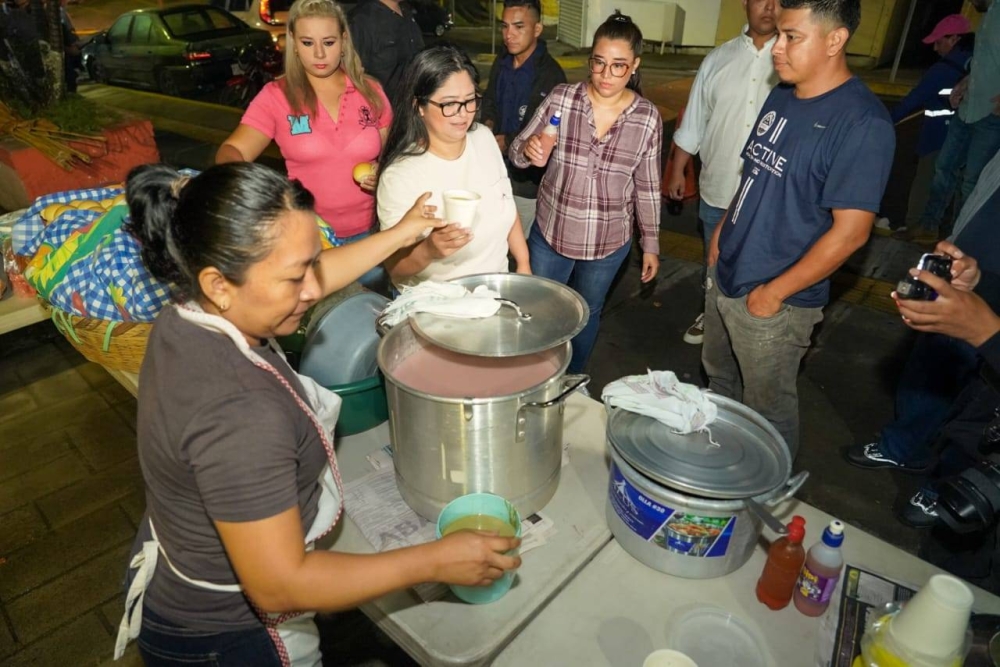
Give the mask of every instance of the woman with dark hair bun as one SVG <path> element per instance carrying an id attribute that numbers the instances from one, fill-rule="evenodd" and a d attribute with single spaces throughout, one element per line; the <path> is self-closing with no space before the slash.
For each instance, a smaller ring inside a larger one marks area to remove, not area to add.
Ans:
<path id="1" fill-rule="evenodd" d="M 614 279 L 630 251 L 634 225 L 638 226 L 642 253 L 642 282 L 650 282 L 658 271 L 662 120 L 655 106 L 641 96 L 640 62 L 643 44 L 641 30 L 627 17 L 616 11 L 595 32 L 589 64 L 590 76 L 585 82 L 556 86 L 508 150 L 509 159 L 519 168 L 548 166 L 539 188 L 536 216 L 528 241 L 532 273 L 570 285 L 584 297 L 591 309 L 586 327 L 574 338 L 569 373 L 583 372 L 595 343 L 604 301 Z M 547 158 L 539 135 L 556 113 L 562 115 L 555 148 Z"/>
<path id="2" fill-rule="evenodd" d="M 400 250 L 384 263 L 397 288 L 429 280 L 441 281 L 476 273 L 507 271 L 509 252 L 519 273 L 530 273 L 527 248 L 513 198 L 512 187 L 502 156 L 490 129 L 474 122 L 482 99 L 478 89 L 478 72 L 466 53 L 451 45 L 437 45 L 419 52 L 406 68 L 394 106 L 394 116 L 387 140 L 377 190 L 377 210 L 381 229 L 386 230 L 396 225 L 417 193 L 432 190 L 431 202 L 441 205 L 444 191 L 459 190 L 471 191 L 480 197 L 473 223 L 468 228 L 454 223 L 433 231 L 419 243 Z"/>
<path id="3" fill-rule="evenodd" d="M 141 166 L 130 172 L 126 187 L 132 231 L 141 240 L 143 261 L 154 276 L 172 285 L 177 302 L 163 309 L 152 330 L 141 372 L 137 425 L 138 451 L 146 489 L 147 510 L 134 546 L 125 616 L 119 629 L 116 658 L 134 637 L 146 665 L 319 665 L 321 660 L 314 611 L 346 609 L 394 590 L 429 581 L 469 585 L 487 584 L 520 562 L 503 554 L 518 545 L 517 540 L 464 531 L 421 546 L 370 555 L 338 553 L 312 548 L 315 541 L 330 531 L 341 515 L 343 493 L 332 442 L 341 399 L 291 370 L 272 339 L 294 332 L 306 310 L 319 299 L 351 282 L 385 258 L 441 225 L 424 194 L 392 229 L 348 245 L 321 251 L 310 191 L 259 163 L 231 163 L 212 167 L 191 180 L 166 165 Z"/>

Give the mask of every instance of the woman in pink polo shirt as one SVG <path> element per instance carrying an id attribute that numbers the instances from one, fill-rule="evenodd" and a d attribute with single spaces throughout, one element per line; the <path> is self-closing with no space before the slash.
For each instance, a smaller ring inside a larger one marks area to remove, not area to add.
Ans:
<path id="1" fill-rule="evenodd" d="M 216 162 L 254 161 L 274 139 L 284 157 L 289 177 L 300 181 L 316 198 L 315 211 L 331 227 L 340 241 L 351 242 L 369 235 L 375 222 L 374 173 L 358 183 L 353 180 L 353 168 L 361 162 L 377 162 L 392 118 L 389 102 L 378 83 L 363 74 L 361 62 L 354 49 L 343 10 L 334 0 L 297 0 L 290 9 L 284 77 L 265 86 L 249 106 L 238 127 L 217 151 Z"/>

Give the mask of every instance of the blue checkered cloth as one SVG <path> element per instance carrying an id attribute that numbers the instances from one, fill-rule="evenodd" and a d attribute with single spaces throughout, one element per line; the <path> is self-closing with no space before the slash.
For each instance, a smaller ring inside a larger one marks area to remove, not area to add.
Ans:
<path id="1" fill-rule="evenodd" d="M 49 194 L 38 198 L 13 226 L 12 231 L 12 247 L 15 254 L 25 256 L 32 256 L 41 242 L 31 243 L 45 230 L 45 224 L 41 217 L 41 211 L 51 204 L 67 204 L 74 201 L 83 200 L 100 200 L 112 198 L 123 192 L 122 187 L 102 187 L 89 189 L 67 191 Z"/>
<path id="2" fill-rule="evenodd" d="M 72 265 L 65 278 L 51 291 L 50 298 L 52 304 L 64 311 L 85 317 L 108 321 L 152 322 L 163 307 L 170 301 L 169 287 L 151 276 L 141 261 L 139 242 L 121 228 L 104 239 L 96 251 L 89 257 Z"/>

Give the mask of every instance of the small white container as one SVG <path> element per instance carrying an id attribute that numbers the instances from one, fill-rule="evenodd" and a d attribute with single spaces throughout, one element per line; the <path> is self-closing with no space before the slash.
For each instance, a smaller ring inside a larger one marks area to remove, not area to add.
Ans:
<path id="1" fill-rule="evenodd" d="M 644 661 L 642 667 L 699 667 L 694 661 L 686 655 L 677 651 L 668 649 L 663 649 L 652 652 Z"/>
<path id="2" fill-rule="evenodd" d="M 471 228 L 475 220 L 479 203 L 481 198 L 479 194 L 468 190 L 455 189 L 443 192 L 444 217 L 446 222 L 458 224 L 465 228 Z"/>

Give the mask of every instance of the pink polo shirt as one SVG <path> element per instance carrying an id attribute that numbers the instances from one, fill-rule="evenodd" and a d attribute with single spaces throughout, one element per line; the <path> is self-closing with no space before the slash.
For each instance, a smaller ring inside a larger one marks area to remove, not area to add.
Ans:
<path id="1" fill-rule="evenodd" d="M 347 78 L 347 88 L 341 96 L 337 122 L 320 104 L 316 114 L 297 114 L 291 109 L 278 81 L 267 84 L 250 104 L 241 121 L 273 139 L 284 157 L 289 177 L 299 180 L 316 198 L 316 213 L 332 226 L 338 237 L 344 238 L 370 230 L 374 224 L 375 208 L 374 196 L 363 190 L 353 179 L 353 167 L 359 163 L 377 160 L 381 150 L 380 129 L 390 126 L 392 114 L 388 100 L 379 85 L 373 82 L 373 86 L 382 100 L 383 109 L 380 116 L 376 116 L 373 109 Z"/>

